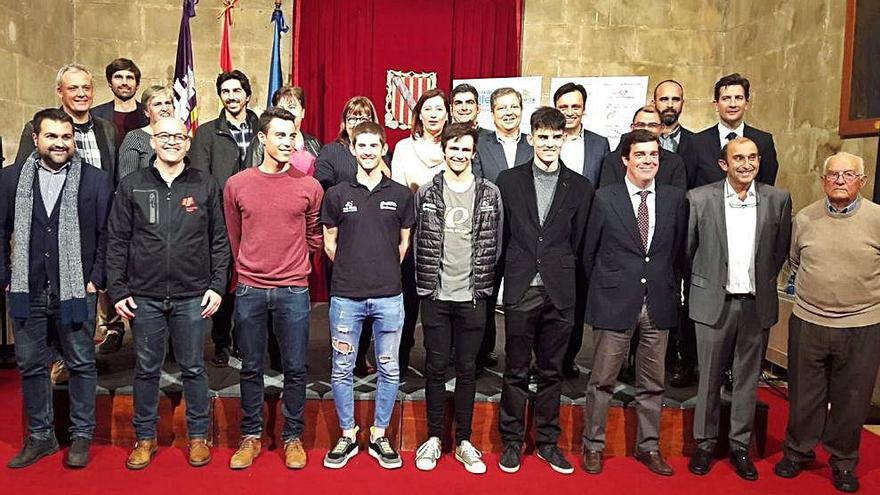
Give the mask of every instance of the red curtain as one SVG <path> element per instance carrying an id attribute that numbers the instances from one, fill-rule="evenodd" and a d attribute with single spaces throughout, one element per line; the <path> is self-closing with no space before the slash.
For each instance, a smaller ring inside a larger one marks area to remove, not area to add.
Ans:
<path id="1" fill-rule="evenodd" d="M 336 138 L 342 107 L 351 96 L 367 95 L 376 105 L 380 123 L 384 122 L 387 69 L 437 73 L 438 87 L 448 91 L 454 78 L 507 77 L 520 75 L 521 0 L 455 0 L 451 2 L 439 2 L 435 0 L 299 0 L 295 2 L 293 65 L 291 72 L 293 83 L 303 87 L 308 99 L 304 129 L 326 142 Z M 389 142 L 393 144 L 410 132 L 389 129 Z"/>

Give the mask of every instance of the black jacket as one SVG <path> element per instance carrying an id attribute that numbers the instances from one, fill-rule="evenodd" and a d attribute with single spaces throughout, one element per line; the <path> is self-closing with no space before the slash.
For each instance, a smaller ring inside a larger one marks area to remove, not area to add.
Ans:
<path id="1" fill-rule="evenodd" d="M 216 178 L 222 189 L 231 176 L 247 167 L 240 158 L 239 148 L 228 126 L 225 114 L 225 110 L 221 110 L 218 118 L 199 126 L 194 137 L 190 153 L 191 162 L 194 167 L 207 171 Z M 258 129 L 258 117 L 252 110 L 247 110 L 246 122 L 256 136 Z"/>
<path id="2" fill-rule="evenodd" d="M 83 266 L 84 284 L 91 282 L 98 288 L 105 287 L 105 257 L 107 241 L 107 221 L 113 196 L 113 188 L 106 173 L 82 161 L 82 169 L 78 199 L 78 211 L 80 231 L 81 257 Z M 10 283 L 11 241 L 14 228 L 15 200 L 17 185 L 25 160 L 0 170 L 0 263 L 0 284 L 4 287 Z M 37 193 L 33 210 L 32 233 L 37 224 L 48 225 L 50 221 L 57 222 L 58 207 L 63 199 L 59 197 L 52 220 L 46 217 L 44 208 Z M 35 251 L 35 244 L 42 244 L 47 246 L 51 258 L 57 259 L 57 228 L 54 234 L 45 236 L 43 241 L 37 242 L 32 241 L 31 251 Z M 46 274 L 51 278 L 57 279 L 57 265 L 54 273 Z M 36 279 L 36 274 L 32 273 L 31 279 Z"/>
<path id="3" fill-rule="evenodd" d="M 91 117 L 101 158 L 101 169 L 107 173 L 111 180 L 111 184 L 115 184 L 116 160 L 117 156 L 116 141 L 116 130 L 112 122 L 103 119 L 92 115 Z M 28 158 L 35 148 L 33 137 L 34 130 L 31 120 L 25 124 L 21 135 L 18 149 L 14 163 L 21 163 Z"/>
<path id="4" fill-rule="evenodd" d="M 573 307 L 575 303 L 576 275 L 578 270 L 583 271 L 581 256 L 588 217 L 594 194 L 594 188 L 587 178 L 569 169 L 560 162 L 558 183 L 543 227 L 538 220 L 537 201 L 531 161 L 501 172 L 496 182 L 501 193 L 504 207 L 503 262 L 504 291 L 503 300 L 504 305 L 517 303 L 522 297 L 536 273 L 540 272 L 545 289 L 555 307 L 561 310 Z"/>
<path id="5" fill-rule="evenodd" d="M 471 288 L 473 300 L 491 297 L 494 289 L 495 267 L 502 249 L 503 207 L 499 189 L 485 178 L 475 177 L 475 199 L 472 224 L 472 257 L 469 261 L 471 268 Z M 446 208 L 443 198 L 443 173 L 438 173 L 431 182 L 424 185 L 418 191 L 415 203 L 416 223 L 413 243 L 416 268 L 416 283 L 418 295 L 423 297 L 434 296 L 438 293 L 443 253 L 443 234 Z"/>
<path id="6" fill-rule="evenodd" d="M 721 149 L 719 133 L 716 124 L 694 135 L 691 143 L 692 147 L 688 155 L 683 155 L 688 168 L 687 175 L 690 189 L 711 183 L 718 182 L 726 177 L 725 172 L 719 167 L 718 162 Z M 771 134 L 745 124 L 742 136 L 755 142 L 761 159 L 756 181 L 774 186 L 779 166 L 774 141 Z"/>
<path id="7" fill-rule="evenodd" d="M 631 200 L 625 184 L 611 184 L 597 191 L 588 223 L 584 253 L 584 266 L 588 270 L 589 284 L 586 312 L 586 320 L 594 329 L 623 331 L 636 327 L 644 300 L 653 321 L 659 329 L 669 329 L 678 325 L 680 302 L 680 290 L 685 261 L 685 236 L 687 228 L 687 209 L 684 189 L 657 183 L 655 191 L 655 229 L 648 251 L 644 249 Z"/>
<path id="8" fill-rule="evenodd" d="M 677 154 L 660 148 L 659 166 L 655 179 L 657 184 L 675 186 L 686 192 L 687 185 L 686 167 L 682 157 Z M 603 162 L 598 188 L 613 184 L 623 184 L 627 172 L 621 156 L 620 147 L 606 156 Z"/>
<path id="9" fill-rule="evenodd" d="M 226 293 L 227 273 L 230 261 L 230 251 L 223 215 L 222 194 L 216 180 L 205 172 L 187 166 L 169 187 L 155 167 L 139 170 L 125 177 L 119 185 L 108 225 L 109 236 L 107 252 L 108 290 L 113 303 L 132 295 L 159 298 L 178 298 L 198 296 L 210 289 L 222 295 Z"/>
<path id="10" fill-rule="evenodd" d="M 90 112 L 92 116 L 101 118 L 112 123 L 113 121 L 115 110 L 115 102 L 112 100 L 96 106 L 91 109 Z M 136 102 L 136 107 L 135 114 L 137 117 L 137 128 L 143 127 L 149 124 L 149 122 L 144 112 L 144 107 L 140 102 Z M 121 136 L 120 139 L 124 137 L 125 136 Z"/>

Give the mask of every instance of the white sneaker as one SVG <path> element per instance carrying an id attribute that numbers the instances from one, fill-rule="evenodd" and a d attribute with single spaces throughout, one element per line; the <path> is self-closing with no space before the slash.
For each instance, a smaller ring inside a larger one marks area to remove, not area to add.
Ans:
<path id="1" fill-rule="evenodd" d="M 485 474 L 487 469 L 481 458 L 482 454 L 468 441 L 464 439 L 455 450 L 455 458 L 462 463 L 468 472 L 474 474 Z"/>
<path id="2" fill-rule="evenodd" d="M 429 471 L 435 468 L 441 455 L 441 440 L 437 437 L 431 437 L 419 447 L 416 452 L 416 467 L 423 471 Z"/>

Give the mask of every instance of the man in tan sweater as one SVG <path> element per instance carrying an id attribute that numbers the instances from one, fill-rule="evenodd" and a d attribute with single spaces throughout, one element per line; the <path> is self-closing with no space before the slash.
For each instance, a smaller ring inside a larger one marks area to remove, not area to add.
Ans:
<path id="1" fill-rule="evenodd" d="M 869 408 L 872 391 L 880 364 L 880 218 L 880 206 L 860 196 L 859 191 L 867 182 L 862 158 L 842 152 L 828 158 L 824 165 L 823 185 L 827 197 L 802 209 L 794 220 L 790 260 L 791 267 L 796 276 L 796 302 L 789 322 L 788 359 L 790 406 L 783 458 L 775 467 L 775 474 L 792 479 L 815 458 L 813 448 L 821 441 L 829 453 L 835 489 L 845 492 L 856 492 L 860 486 L 855 475 L 861 429 Z"/>

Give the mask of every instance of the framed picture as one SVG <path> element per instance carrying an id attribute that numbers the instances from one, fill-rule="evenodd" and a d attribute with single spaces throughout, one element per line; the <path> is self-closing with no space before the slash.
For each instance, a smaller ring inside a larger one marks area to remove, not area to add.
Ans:
<path id="1" fill-rule="evenodd" d="M 876 0 L 847 0 L 844 52 L 839 129 L 840 136 L 845 138 L 877 135 L 880 121 L 880 55 L 880 37 L 876 28 L 880 25 L 880 3 Z"/>

